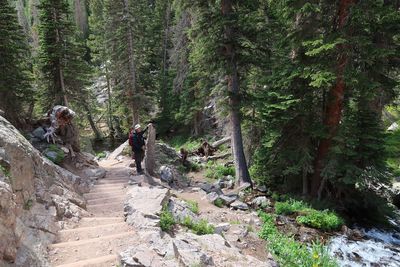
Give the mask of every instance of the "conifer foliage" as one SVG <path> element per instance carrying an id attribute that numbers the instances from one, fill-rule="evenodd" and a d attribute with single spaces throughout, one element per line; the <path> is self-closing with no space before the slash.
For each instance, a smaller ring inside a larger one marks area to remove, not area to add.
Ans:
<path id="1" fill-rule="evenodd" d="M 74 99 L 75 103 L 82 99 L 87 99 L 87 94 L 84 89 L 85 86 L 88 82 L 89 67 L 83 59 L 85 51 L 78 34 L 76 26 L 73 23 L 73 17 L 67 0 L 42 0 L 38 6 L 40 13 L 39 18 L 40 22 L 39 27 L 39 42 L 38 65 L 41 76 L 38 82 L 42 95 L 42 102 L 44 109 L 48 109 L 52 106 L 58 104 L 70 106 L 70 101 Z"/>
<path id="2" fill-rule="evenodd" d="M 6 118 L 19 125 L 20 121 L 27 114 L 24 111 L 25 104 L 31 102 L 32 98 L 32 88 L 30 84 L 31 74 L 29 66 L 29 50 L 26 38 L 23 33 L 22 28 L 18 22 L 16 11 L 8 0 L 1 0 L 0 3 L 0 86 L 0 109 L 4 109 Z"/>
<path id="3" fill-rule="evenodd" d="M 237 184 L 247 182 L 267 185 L 273 190 L 297 194 L 316 199 L 327 198 L 337 202 L 341 207 L 371 211 L 380 196 L 373 188 L 380 184 L 391 184 L 393 176 L 386 163 L 384 118 L 385 108 L 399 101 L 400 33 L 399 1 L 375 0 L 311 0 L 134 0 L 87 0 L 89 35 L 79 33 L 69 0 L 39 0 L 39 25 L 39 47 L 32 47 L 34 57 L 30 59 L 27 45 L 11 1 L 0 0 L 0 108 L 4 110 L 8 118 L 17 120 L 18 109 L 45 110 L 56 104 L 71 105 L 81 114 L 85 115 L 96 137 L 100 138 L 102 133 L 96 129 L 97 124 L 108 125 L 108 134 L 112 137 L 126 138 L 126 132 L 133 123 L 156 120 L 159 135 L 168 133 L 189 134 L 193 136 L 231 134 Z M 29 81 L 31 68 L 36 77 Z"/>

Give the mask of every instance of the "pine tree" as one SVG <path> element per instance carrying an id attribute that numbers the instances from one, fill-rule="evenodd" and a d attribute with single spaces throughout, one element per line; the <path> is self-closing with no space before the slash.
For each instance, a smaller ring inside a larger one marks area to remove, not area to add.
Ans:
<path id="1" fill-rule="evenodd" d="M 16 10 L 11 5 L 9 0 L 1 0 L 0 3 L 0 86 L 0 107 L 5 113 L 5 117 L 14 123 L 20 126 L 20 120 L 26 114 L 23 110 L 24 104 L 31 100 L 33 96 L 33 92 L 30 85 L 30 75 L 31 75 L 28 64 L 29 54 L 29 49 L 22 29 L 18 22 Z"/>
<path id="2" fill-rule="evenodd" d="M 42 102 L 45 109 L 49 109 L 51 105 L 61 104 L 69 107 L 71 98 L 76 101 L 80 99 L 87 99 L 87 94 L 84 87 L 88 80 L 88 75 L 90 72 L 88 65 L 83 59 L 85 51 L 76 28 L 73 23 L 70 8 L 67 0 L 59 0 L 55 1 L 43 0 L 38 7 L 40 11 L 39 40 L 40 47 L 38 56 L 39 62 L 38 66 L 42 76 L 39 83 L 43 92 L 43 98 Z"/>
<path id="3" fill-rule="evenodd" d="M 351 199 L 351 194 L 364 197 L 371 196 L 371 192 L 361 191 L 360 186 L 378 181 L 387 183 L 388 177 L 384 175 L 386 166 L 383 161 L 385 157 L 382 149 L 383 131 L 380 120 L 383 107 L 395 94 L 396 83 L 394 74 L 397 67 L 395 59 L 400 47 L 395 38 L 398 28 L 399 15 L 393 5 L 382 2 L 370 1 L 360 2 L 344 1 L 336 3 L 328 1 L 277 1 L 269 3 L 269 20 L 274 23 L 271 72 L 258 80 L 266 86 L 257 92 L 256 120 L 263 130 L 262 146 L 257 153 L 257 163 L 254 168 L 261 180 L 263 174 L 276 189 L 283 182 L 286 190 L 303 193 L 314 197 L 335 196 Z"/>
<path id="4" fill-rule="evenodd" d="M 219 3 L 212 1 L 196 1 L 195 6 L 195 22 L 191 31 L 192 45 L 191 62 L 200 80 L 210 81 L 215 87 L 214 92 L 218 92 L 222 97 L 229 116 L 232 135 L 232 145 L 235 164 L 236 176 L 238 184 L 247 182 L 252 184 L 244 154 L 241 125 L 242 111 L 246 109 L 244 102 L 247 90 L 243 79 L 251 68 L 256 65 L 259 58 L 268 58 L 266 49 L 261 48 L 266 44 L 260 40 L 265 37 L 266 27 L 262 1 L 233 1 L 227 0 Z M 256 32 L 263 38 L 258 39 Z M 215 89 L 223 87 L 223 91 Z"/>

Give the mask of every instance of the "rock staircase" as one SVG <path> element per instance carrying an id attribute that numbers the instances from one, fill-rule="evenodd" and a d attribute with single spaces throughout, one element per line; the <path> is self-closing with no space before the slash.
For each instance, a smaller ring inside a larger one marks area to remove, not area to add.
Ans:
<path id="1" fill-rule="evenodd" d="M 134 229 L 124 222 L 123 211 L 123 204 L 129 177 L 125 169 L 112 168 L 108 168 L 109 170 L 105 179 L 100 180 L 93 188 L 90 192 L 84 195 L 87 201 L 87 210 L 89 214 L 81 219 L 74 228 L 59 231 L 57 235 L 56 242 L 49 247 L 49 259 L 51 266 L 66 267 L 109 267 L 118 265 L 118 254 L 134 243 L 136 239 Z"/>

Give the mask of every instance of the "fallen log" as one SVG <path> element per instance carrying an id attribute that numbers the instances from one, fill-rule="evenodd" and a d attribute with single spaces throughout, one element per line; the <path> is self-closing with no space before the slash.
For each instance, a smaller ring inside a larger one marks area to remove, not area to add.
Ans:
<path id="1" fill-rule="evenodd" d="M 229 136 L 227 137 L 225 137 L 219 140 L 214 142 L 211 146 L 214 148 L 218 148 L 221 145 L 227 143 L 231 141 L 231 137 Z"/>

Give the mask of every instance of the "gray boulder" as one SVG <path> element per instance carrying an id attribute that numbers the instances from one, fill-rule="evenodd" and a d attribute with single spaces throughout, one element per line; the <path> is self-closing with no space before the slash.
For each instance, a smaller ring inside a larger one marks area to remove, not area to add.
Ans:
<path id="1" fill-rule="evenodd" d="M 264 185 L 259 185 L 261 186 L 257 186 L 256 190 L 262 193 L 266 193 L 267 191 L 267 187 Z"/>
<path id="2" fill-rule="evenodd" d="M 216 235 L 217 234 L 223 234 L 221 233 L 226 232 L 230 229 L 231 225 L 228 223 L 221 223 L 219 224 L 214 227 Z"/>
<path id="3" fill-rule="evenodd" d="M 35 129 L 32 133 L 32 135 L 42 141 L 46 138 L 44 136 L 46 132 L 43 128 L 44 127 L 39 127 Z"/>
<path id="4" fill-rule="evenodd" d="M 251 203 L 251 206 L 255 208 L 260 208 L 258 207 L 264 208 L 272 205 L 269 199 L 266 199 L 268 198 L 264 196 L 260 196 L 255 198 L 254 198 Z"/>
<path id="5" fill-rule="evenodd" d="M 227 206 L 228 206 L 234 202 L 238 199 L 238 195 L 234 194 L 229 194 L 231 195 L 221 195 L 220 197 Z"/>
<path id="6" fill-rule="evenodd" d="M 173 172 L 171 168 L 167 166 L 161 166 L 159 170 L 160 175 L 160 179 L 164 182 L 168 183 L 169 184 L 173 182 L 174 178 Z"/>
<path id="7" fill-rule="evenodd" d="M 198 215 L 191 211 L 187 203 L 184 201 L 174 197 L 171 197 L 168 204 L 168 210 L 169 210 L 176 221 L 182 221 L 186 218 L 189 217 L 193 223 L 199 221 Z"/>
<path id="8" fill-rule="evenodd" d="M 220 199 L 220 196 L 215 192 L 210 192 L 211 193 L 207 194 L 207 197 L 206 195 L 208 201 L 211 203 L 216 203 L 214 202 L 218 200 L 216 199 Z"/>
<path id="9" fill-rule="evenodd" d="M 170 196 L 169 190 L 165 188 L 159 188 L 155 187 L 151 188 L 147 187 L 132 186 L 128 192 L 128 197 L 124 205 L 124 211 L 127 223 L 132 226 L 139 227 L 140 229 L 148 227 L 156 227 L 159 225 L 160 215 L 164 204 L 166 204 Z"/>
<path id="10" fill-rule="evenodd" d="M 214 184 L 205 183 L 201 185 L 200 184 L 200 188 L 207 193 L 215 192 L 216 193 L 219 195 L 222 195 L 223 193 L 219 186 Z"/>
<path id="11" fill-rule="evenodd" d="M 249 208 L 249 206 L 245 203 L 238 200 L 236 200 L 236 201 L 230 204 L 230 207 L 234 209 L 244 210 L 248 210 Z"/>
<path id="12" fill-rule="evenodd" d="M 120 261 L 123 267 L 145 267 L 162 266 L 161 263 L 161 258 L 152 250 L 147 246 L 144 244 L 140 244 L 140 245 L 132 247 L 119 254 Z"/>
<path id="13" fill-rule="evenodd" d="M 57 152 L 48 150 L 46 150 L 45 152 L 44 150 L 44 155 L 53 162 L 58 162 L 59 158 Z"/>
<path id="14" fill-rule="evenodd" d="M 181 266 L 189 267 L 192 266 L 214 266 L 213 258 L 202 251 L 197 247 L 193 244 L 190 243 L 186 240 L 182 238 L 176 238 L 173 242 L 173 246 L 176 260 L 177 259 Z"/>

